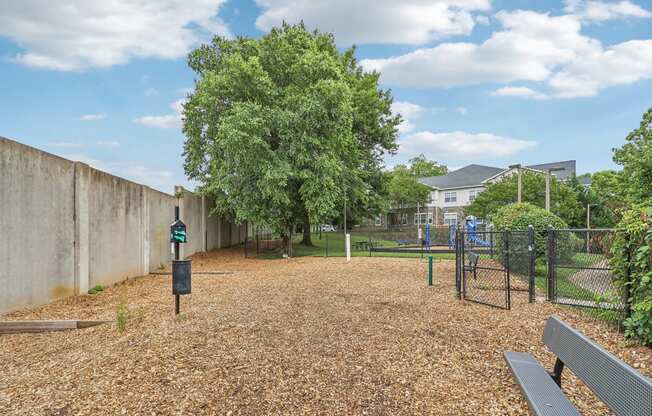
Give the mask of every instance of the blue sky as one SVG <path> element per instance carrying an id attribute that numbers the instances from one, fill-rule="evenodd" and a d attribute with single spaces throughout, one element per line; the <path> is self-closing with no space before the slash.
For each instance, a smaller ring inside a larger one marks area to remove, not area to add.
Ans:
<path id="1" fill-rule="evenodd" d="M 623 144 L 626 134 L 638 125 L 643 112 L 652 105 L 652 1 L 406 0 L 402 2 L 373 0 L 316 2 L 307 0 L 161 0 L 90 2 L 80 0 L 60 1 L 56 8 L 38 0 L 0 3 L 0 135 L 58 154 L 171 193 L 173 184 L 190 185 L 183 175 L 179 104 L 193 83 L 193 75 L 184 62 L 187 52 L 217 33 L 224 36 L 260 36 L 283 20 L 294 22 L 302 20 L 310 27 L 333 32 L 341 49 L 358 44 L 358 56 L 365 68 L 381 70 L 383 87 L 393 89 L 396 111 L 404 115 L 398 156 L 386 159 L 389 166 L 421 153 L 455 168 L 470 163 L 504 166 L 513 163 L 538 163 L 576 158 L 580 174 L 614 167 L 610 150 Z"/>

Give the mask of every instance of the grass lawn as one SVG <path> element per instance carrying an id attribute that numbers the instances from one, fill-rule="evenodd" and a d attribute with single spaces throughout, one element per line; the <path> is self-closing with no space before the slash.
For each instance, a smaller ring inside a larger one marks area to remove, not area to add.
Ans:
<path id="1" fill-rule="evenodd" d="M 325 232 L 321 233 L 321 239 L 319 233 L 312 233 L 312 239 L 313 247 L 309 247 L 299 244 L 303 237 L 299 234 L 293 238 L 293 257 L 317 256 L 328 257 L 345 257 L 344 235 L 341 231 L 339 232 Z M 353 247 L 356 242 L 369 241 L 369 236 L 366 234 L 358 234 L 352 233 L 351 238 L 352 250 L 351 255 L 354 257 L 369 257 L 371 253 L 367 250 L 353 250 Z M 370 257 L 417 258 L 422 258 L 421 252 L 407 252 L 403 253 L 389 252 L 372 252 Z M 372 240 L 379 244 L 384 248 L 398 247 L 396 241 L 380 239 Z M 282 253 L 280 251 L 259 254 L 258 258 L 265 259 L 273 259 L 282 257 Z M 435 259 L 440 259 L 455 260 L 454 253 L 432 254 Z M 428 252 L 423 252 L 423 258 L 427 258 Z"/>

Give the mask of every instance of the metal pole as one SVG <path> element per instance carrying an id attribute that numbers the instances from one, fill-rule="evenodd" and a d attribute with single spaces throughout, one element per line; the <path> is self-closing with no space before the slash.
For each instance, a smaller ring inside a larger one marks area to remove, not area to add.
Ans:
<path id="1" fill-rule="evenodd" d="M 180 261 L 180 249 L 179 242 L 175 241 L 174 246 L 174 259 L 178 261 L 179 259 Z M 175 294 L 175 314 L 179 315 L 180 311 L 180 296 L 179 294 Z M 180 219 L 179 206 L 175 206 L 175 221 Z"/>
<path id="2" fill-rule="evenodd" d="M 528 240 L 529 262 L 529 303 L 534 303 L 535 299 L 535 280 L 536 254 L 535 239 L 534 228 L 531 224 L 528 227 Z"/>
<path id="3" fill-rule="evenodd" d="M 551 175 L 549 169 L 546 173 L 545 180 L 545 209 L 546 211 L 550 211 L 550 177 Z"/>
<path id="4" fill-rule="evenodd" d="M 431 286 L 433 285 L 433 256 L 429 256 L 428 263 L 428 285 Z"/>
<path id="5" fill-rule="evenodd" d="M 590 232 L 588 231 L 590 228 L 590 212 L 591 204 L 587 204 L 587 224 L 586 243 L 586 252 L 590 254 Z"/>
<path id="6" fill-rule="evenodd" d="M 522 179 L 521 170 L 520 166 L 517 170 L 517 179 L 518 187 L 517 185 L 518 190 L 517 193 L 518 191 L 517 199 L 518 203 L 521 203 L 522 201 Z"/>

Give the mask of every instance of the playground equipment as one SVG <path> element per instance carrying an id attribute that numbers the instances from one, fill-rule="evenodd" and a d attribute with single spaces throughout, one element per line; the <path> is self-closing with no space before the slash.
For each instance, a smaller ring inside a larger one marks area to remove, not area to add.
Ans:
<path id="1" fill-rule="evenodd" d="M 465 221 L 466 225 L 467 232 L 469 242 L 478 246 L 486 247 L 490 246 L 490 243 L 479 238 L 477 234 L 477 222 L 476 218 L 472 216 L 468 216 Z"/>

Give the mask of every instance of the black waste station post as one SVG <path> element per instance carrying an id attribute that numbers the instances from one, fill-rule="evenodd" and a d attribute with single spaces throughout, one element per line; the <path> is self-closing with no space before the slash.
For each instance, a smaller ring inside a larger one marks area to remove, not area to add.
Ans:
<path id="1" fill-rule="evenodd" d="M 170 242 L 174 244 L 174 259 L 172 263 L 172 291 L 175 296 L 175 314 L 179 314 L 180 310 L 180 295 L 191 294 L 191 260 L 180 260 L 180 243 L 187 243 L 186 225 L 179 219 L 179 207 L 175 205 L 175 222 L 171 224 L 170 233 Z"/>

